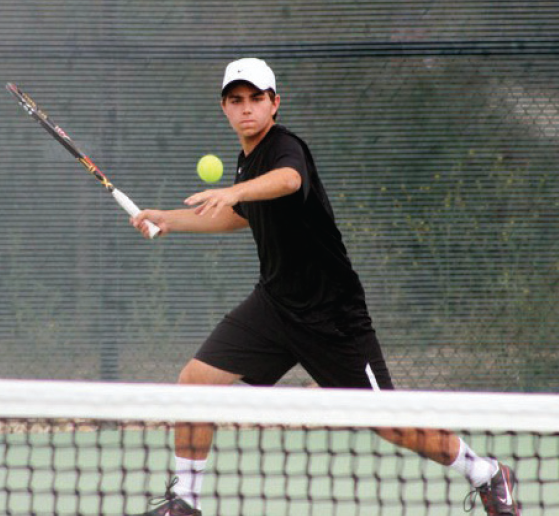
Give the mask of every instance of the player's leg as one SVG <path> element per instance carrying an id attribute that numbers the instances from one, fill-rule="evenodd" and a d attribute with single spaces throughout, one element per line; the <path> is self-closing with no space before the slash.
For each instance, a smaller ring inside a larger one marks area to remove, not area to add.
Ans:
<path id="1" fill-rule="evenodd" d="M 197 461 L 201 461 L 206 459 L 210 450 L 213 437 L 213 425 L 205 424 L 177 423 L 175 426 L 175 456 Z M 178 383 L 182 385 L 230 385 L 242 378 L 240 374 L 231 373 L 202 362 L 194 358 L 188 362 L 179 375 Z"/>
<path id="2" fill-rule="evenodd" d="M 464 476 L 481 498 L 487 514 L 491 516 L 521 516 L 520 506 L 512 495 L 516 482 L 513 472 L 506 466 L 490 458 L 478 456 L 463 439 L 451 431 L 440 429 L 401 428 L 395 429 L 385 428 L 376 430 L 380 436 L 398 446 L 404 447 L 457 472 Z M 388 372 L 377 337 L 373 334 L 363 337 L 357 346 L 365 350 L 365 369 L 373 390 L 393 387 L 386 379 Z"/>
<path id="3" fill-rule="evenodd" d="M 460 438 L 454 433 L 445 430 L 433 429 L 401 428 L 395 429 L 384 428 L 375 430 L 378 435 L 398 446 L 404 447 L 455 471 L 462 474 L 471 484 L 475 491 L 479 493 L 486 511 L 491 516 L 520 516 L 521 512 L 520 506 L 514 499 L 512 495 L 516 482 L 513 472 L 506 466 L 499 463 L 495 460 L 479 456 Z"/>
<path id="4" fill-rule="evenodd" d="M 398 446 L 406 448 L 442 465 L 450 467 L 462 474 L 476 487 L 487 484 L 498 470 L 497 462 L 479 456 L 460 438 L 455 433 L 441 429 L 401 428 L 383 428 L 375 430 L 377 434 L 386 440 Z"/>
<path id="5" fill-rule="evenodd" d="M 175 464 L 176 482 L 174 486 L 174 493 L 192 507 L 200 509 L 200 496 L 207 459 L 213 439 L 214 429 L 213 424 L 195 423 L 176 423 L 175 428 Z M 215 367 L 194 358 L 188 362 L 179 375 L 179 385 L 230 385 L 239 380 L 242 375 L 229 372 Z"/>
<path id="6" fill-rule="evenodd" d="M 143 514 L 143 516 L 160 516 L 164 515 L 181 516 L 201 516 L 200 505 L 200 496 L 207 457 L 211 446 L 214 430 L 213 425 L 206 424 L 178 423 L 175 426 L 175 477 L 168 486 L 163 501 Z M 185 366 L 180 374 L 178 383 L 182 385 L 229 385 L 240 379 L 241 375 L 229 372 L 204 363 L 196 359 L 192 359 Z"/>
<path id="7" fill-rule="evenodd" d="M 455 460 L 459 453 L 460 447 L 460 439 L 453 433 L 445 430 L 429 429 L 405 428 L 378 428 L 375 432 L 384 439 L 398 446 L 406 448 L 445 466 L 452 464 Z"/>
<path id="8" fill-rule="evenodd" d="M 512 497 L 512 492 L 515 482 L 512 472 L 506 467 L 491 459 L 479 456 L 455 433 L 440 429 L 394 428 L 375 429 L 380 436 L 398 446 L 406 448 L 462 474 L 480 494 L 487 512 L 491 516 L 520 516 L 520 510 Z M 352 336 L 334 325 L 328 335 L 324 335 L 324 327 L 312 337 L 306 329 L 299 337 L 305 344 L 297 358 L 321 387 L 357 388 L 366 388 L 375 391 L 394 388 L 379 343 L 373 330 L 357 336 Z"/>
<path id="9" fill-rule="evenodd" d="M 273 310 L 259 292 L 257 290 L 220 322 L 198 351 L 194 359 L 188 362 L 180 374 L 178 383 L 186 385 L 229 385 L 240 379 L 248 383 L 260 385 L 273 385 L 295 364 L 294 359 L 277 340 L 282 338 L 281 323 Z M 172 483 L 173 493 L 168 490 L 168 496 L 182 504 L 176 511 L 173 504 L 173 516 L 200 514 L 200 498 L 206 462 L 212 443 L 214 431 L 213 425 L 206 424 L 180 423 L 175 426 L 176 479 Z M 165 503 L 145 515 L 154 516 L 166 514 L 170 501 Z M 183 512 L 190 510 L 199 512 Z"/>
<path id="10" fill-rule="evenodd" d="M 491 516 L 521 516 L 521 507 L 513 498 L 513 490 L 516 484 L 516 479 L 511 469 L 495 460 L 479 456 L 460 438 L 455 434 L 446 430 L 409 428 L 395 429 L 376 429 L 380 436 L 396 445 L 404 447 L 454 470 L 460 473 L 470 482 L 473 487 L 472 493 L 479 493 L 486 512 Z"/>

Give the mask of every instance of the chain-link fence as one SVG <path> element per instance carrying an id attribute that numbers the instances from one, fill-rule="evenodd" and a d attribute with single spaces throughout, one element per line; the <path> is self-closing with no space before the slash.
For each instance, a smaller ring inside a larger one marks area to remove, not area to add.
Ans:
<path id="1" fill-rule="evenodd" d="M 209 152 L 221 155 L 227 167 L 223 185 L 232 181 L 238 145 L 219 108 L 222 70 L 231 59 L 254 54 L 266 59 L 276 71 L 282 101 L 280 121 L 309 141 L 351 256 L 366 288 L 370 309 L 397 385 L 405 388 L 546 391 L 557 391 L 559 254 L 557 144 L 559 137 L 559 44 L 556 39 L 559 7 L 550 2 L 429 1 L 397 2 L 290 1 L 267 6 L 251 1 L 205 3 L 108 0 L 91 3 L 82 0 L 24 3 L 6 0 L 0 5 L 0 79 L 19 83 L 50 113 L 114 180 L 142 206 L 179 207 L 186 196 L 205 187 L 194 173 L 197 158 Z M 126 215 L 49 136 L 33 125 L 6 94 L 0 98 L 0 191 L 4 232 L 0 247 L 0 375 L 4 377 L 107 379 L 173 382 L 186 361 L 221 317 L 248 293 L 257 279 L 257 262 L 251 235 L 175 235 L 154 243 L 143 241 L 127 224 Z M 286 382 L 308 382 L 303 372 L 295 371 Z"/>

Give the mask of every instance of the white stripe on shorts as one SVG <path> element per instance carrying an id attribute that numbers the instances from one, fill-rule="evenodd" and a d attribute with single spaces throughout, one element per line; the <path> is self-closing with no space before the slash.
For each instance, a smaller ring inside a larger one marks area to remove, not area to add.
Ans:
<path id="1" fill-rule="evenodd" d="M 371 364 L 367 364 L 366 369 L 366 373 L 368 377 L 373 390 L 374 391 L 380 391 L 380 388 L 370 365 Z"/>

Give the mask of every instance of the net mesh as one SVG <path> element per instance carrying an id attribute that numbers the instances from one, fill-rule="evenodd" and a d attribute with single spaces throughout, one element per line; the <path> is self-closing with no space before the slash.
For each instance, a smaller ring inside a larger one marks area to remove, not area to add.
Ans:
<path id="1" fill-rule="evenodd" d="M 513 468 L 519 481 L 516 493 L 526 515 L 554 514 L 559 508 L 559 408 L 556 396 L 401 392 L 389 393 L 281 388 L 277 389 L 202 387 L 51 382 L 0 382 L 0 506 L 6 515 L 108 515 L 144 513 L 152 496 L 162 496 L 174 470 L 174 422 L 212 422 L 216 431 L 203 485 L 202 515 L 327 515 L 421 515 L 438 516 L 463 514 L 470 486 L 459 474 L 382 440 L 372 429 L 382 427 L 454 428 L 479 454 L 494 457 Z M 479 499 L 470 514 L 486 514 Z"/>

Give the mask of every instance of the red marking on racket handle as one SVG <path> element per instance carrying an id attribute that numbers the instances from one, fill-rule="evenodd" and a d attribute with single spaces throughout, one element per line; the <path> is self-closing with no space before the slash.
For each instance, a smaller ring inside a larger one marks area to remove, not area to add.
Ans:
<path id="1" fill-rule="evenodd" d="M 109 182 L 107 178 L 100 170 L 91 160 L 88 156 L 84 156 L 79 159 L 80 163 L 92 174 L 99 180 L 101 181 L 104 186 L 108 189 L 112 191 L 113 185 Z"/>

